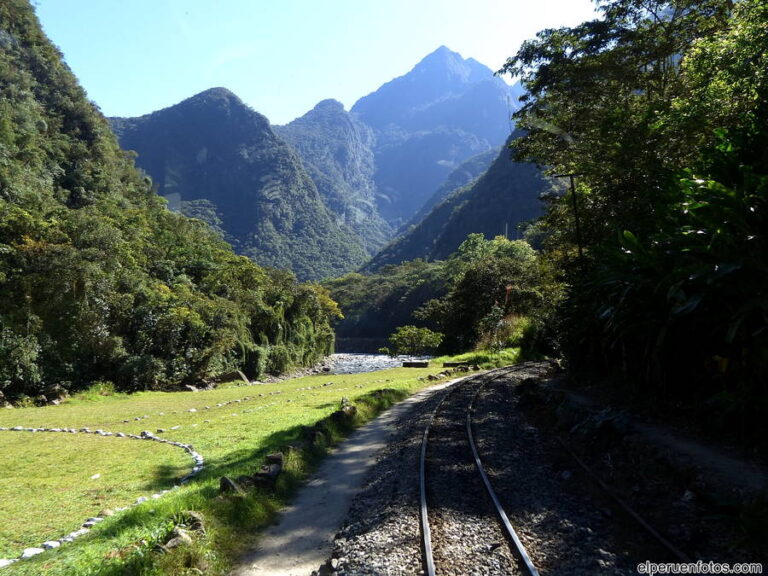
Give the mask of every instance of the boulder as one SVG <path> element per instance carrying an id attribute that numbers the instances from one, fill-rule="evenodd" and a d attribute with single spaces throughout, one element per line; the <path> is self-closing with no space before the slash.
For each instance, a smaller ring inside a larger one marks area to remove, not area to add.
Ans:
<path id="1" fill-rule="evenodd" d="M 331 420 L 337 424 L 341 424 L 341 425 L 350 423 L 354 418 L 357 412 L 356 406 L 351 405 L 344 405 L 341 409 L 334 412 L 330 415 Z"/>
<path id="2" fill-rule="evenodd" d="M 205 531 L 205 521 L 204 517 L 200 512 L 189 510 L 183 512 L 182 516 L 184 525 L 188 527 L 191 530 L 198 531 L 204 533 Z"/>
<path id="3" fill-rule="evenodd" d="M 218 375 L 210 379 L 214 383 L 222 383 L 234 381 L 239 380 L 246 384 L 250 384 L 249 380 L 242 371 L 238 370 L 234 370 L 223 374 Z"/>
<path id="4" fill-rule="evenodd" d="M 69 397 L 68 391 L 60 384 L 56 383 L 45 388 L 42 392 L 50 401 L 56 400 L 60 401 Z"/>
<path id="5" fill-rule="evenodd" d="M 278 464 L 282 466 L 284 462 L 284 455 L 278 451 L 277 453 L 268 454 L 265 459 L 269 463 Z"/>
<path id="6" fill-rule="evenodd" d="M 243 494 L 246 492 L 235 481 L 228 477 L 224 476 L 220 479 L 220 493 L 232 492 L 236 494 Z"/>
<path id="7" fill-rule="evenodd" d="M 165 549 L 171 549 L 183 545 L 187 545 L 192 544 L 193 540 L 187 531 L 177 526 L 172 531 L 170 535 L 170 539 L 165 543 Z"/>

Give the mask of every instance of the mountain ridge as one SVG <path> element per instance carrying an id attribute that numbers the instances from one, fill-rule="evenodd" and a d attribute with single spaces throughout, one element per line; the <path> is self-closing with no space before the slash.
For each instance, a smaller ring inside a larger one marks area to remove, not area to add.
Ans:
<path id="1" fill-rule="evenodd" d="M 289 143 L 298 153 L 328 207 L 336 216 L 338 220 L 346 225 L 362 238 L 369 253 L 373 254 L 392 237 L 391 227 L 380 217 L 375 203 L 374 164 L 373 146 L 375 139 L 372 129 L 346 111 L 341 103 L 331 98 L 320 102 L 310 111 L 285 126 L 273 126 L 274 131 Z"/>
<path id="2" fill-rule="evenodd" d="M 294 149 L 275 134 L 266 117 L 250 108 L 232 92 L 223 88 L 212 88 L 199 93 L 173 106 L 136 118 L 114 118 L 110 120 L 122 146 L 137 152 L 136 164 L 151 176 L 162 196 L 178 196 L 181 201 L 207 201 L 220 220 L 227 239 L 237 251 L 248 256 L 261 265 L 291 269 L 302 279 L 317 279 L 342 272 L 364 260 L 365 252 L 359 239 L 343 224 L 336 221 L 326 208 Z"/>
<path id="3" fill-rule="evenodd" d="M 455 168 L 472 156 L 502 145 L 509 135 L 511 128 L 510 118 L 522 89 L 518 86 L 509 86 L 488 68 L 473 59 L 464 59 L 460 54 L 442 46 L 425 57 L 407 73 L 384 84 L 377 90 L 359 99 L 351 108 L 351 113 L 373 128 L 376 135 L 375 153 L 377 161 L 375 176 L 379 213 L 396 229 L 410 219 L 434 193 Z"/>
<path id="4" fill-rule="evenodd" d="M 457 189 L 441 200 L 423 219 L 385 247 L 362 268 L 362 272 L 375 272 L 388 265 L 396 265 L 416 259 L 431 261 L 444 259 L 454 252 L 469 233 L 481 233 L 489 238 L 516 230 L 518 225 L 541 215 L 543 208 L 540 199 L 541 195 L 552 189 L 554 185 L 534 164 L 514 162 L 506 145 L 499 153 L 487 171 L 468 184 Z"/>

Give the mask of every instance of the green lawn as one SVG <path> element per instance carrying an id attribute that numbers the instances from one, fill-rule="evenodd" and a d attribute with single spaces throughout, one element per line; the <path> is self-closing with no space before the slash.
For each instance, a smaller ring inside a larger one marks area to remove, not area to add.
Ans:
<path id="1" fill-rule="evenodd" d="M 291 445 L 299 446 L 300 426 L 313 424 L 338 409 L 343 396 L 359 407 L 359 423 L 373 416 L 387 405 L 427 385 L 424 376 L 440 372 L 437 362 L 429 369 L 397 369 L 358 375 L 317 375 L 273 384 L 220 388 L 212 391 L 167 393 L 151 392 L 132 395 L 84 396 L 54 407 L 0 409 L 0 426 L 87 428 L 137 434 L 145 429 L 166 439 L 191 444 L 205 459 L 205 469 L 192 481 L 160 499 L 147 502 L 102 521 L 89 534 L 59 548 L 3 569 L 0 574 L 152 574 L 223 573 L 238 550 L 252 542 L 248 536 L 266 524 L 317 462 L 318 451 L 302 450 L 293 451 L 276 490 L 253 490 L 245 496 L 220 497 L 218 486 L 221 475 L 232 477 L 257 471 L 265 454 Z M 131 505 L 138 498 L 169 488 L 192 469 L 193 461 L 183 450 L 161 443 L 84 434 L 0 432 L 0 452 L 3 462 L 0 478 L 0 557 L 16 557 L 24 547 L 37 546 L 45 540 L 64 536 L 100 510 Z M 198 510 L 206 517 L 206 534 L 171 554 L 152 552 L 158 542 L 162 542 L 185 510 Z M 392 390 L 386 396 L 370 394 L 380 389 Z"/>

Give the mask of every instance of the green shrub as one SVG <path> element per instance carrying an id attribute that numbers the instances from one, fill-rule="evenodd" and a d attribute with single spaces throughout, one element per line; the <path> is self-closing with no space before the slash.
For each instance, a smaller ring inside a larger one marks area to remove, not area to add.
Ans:
<path id="1" fill-rule="evenodd" d="M 421 328 L 411 325 L 398 327 L 394 333 L 389 338 L 394 354 L 418 355 L 425 354 L 433 351 L 439 346 L 443 339 L 443 335 L 432 331 L 426 328 Z"/>
<path id="2" fill-rule="evenodd" d="M 289 349 L 285 345 L 279 344 L 272 346 L 269 350 L 269 355 L 267 363 L 267 372 L 276 375 L 286 372 L 292 366 L 291 355 Z"/>
<path id="3" fill-rule="evenodd" d="M 259 379 L 266 371 L 269 352 L 267 348 L 260 346 L 251 346 L 246 349 L 244 356 L 243 371 L 249 379 Z"/>

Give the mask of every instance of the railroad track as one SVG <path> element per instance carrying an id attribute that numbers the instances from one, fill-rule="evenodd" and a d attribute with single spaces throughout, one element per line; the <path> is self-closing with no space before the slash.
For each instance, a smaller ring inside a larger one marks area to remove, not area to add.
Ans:
<path id="1" fill-rule="evenodd" d="M 431 415 L 422 437 L 419 480 L 420 484 L 420 515 L 424 571 L 427 576 L 433 576 L 437 573 L 436 564 L 441 567 L 440 573 L 462 573 L 521 574 L 528 576 L 538 576 L 538 572 L 508 518 L 485 471 L 473 435 L 472 416 L 474 401 L 481 389 L 494 380 L 525 370 L 529 365 L 519 365 L 496 370 L 467 379 L 455 385 L 447 392 Z"/>

